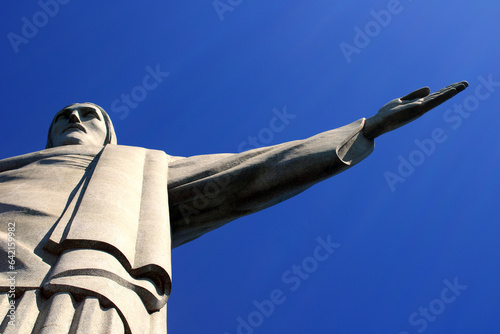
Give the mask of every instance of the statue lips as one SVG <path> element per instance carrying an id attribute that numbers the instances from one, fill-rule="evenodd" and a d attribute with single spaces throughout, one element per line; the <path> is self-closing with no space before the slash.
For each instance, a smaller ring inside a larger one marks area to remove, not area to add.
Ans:
<path id="1" fill-rule="evenodd" d="M 64 133 L 72 129 L 77 129 L 85 133 L 86 133 L 86 131 L 84 127 L 82 125 L 75 123 L 76 124 L 71 124 L 66 127 L 63 131 L 62 133 Z"/>

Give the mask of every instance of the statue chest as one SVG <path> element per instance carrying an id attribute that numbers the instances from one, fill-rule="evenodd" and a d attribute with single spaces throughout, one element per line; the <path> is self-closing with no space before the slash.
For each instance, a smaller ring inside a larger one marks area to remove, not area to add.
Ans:
<path id="1" fill-rule="evenodd" d="M 36 247 L 61 215 L 71 194 L 76 190 L 93 160 L 93 156 L 79 155 L 63 155 L 54 157 L 42 158 L 19 168 L 3 171 L 0 175 L 0 226 L 7 226 L 8 222 L 16 224 L 16 239 L 32 249 Z"/>

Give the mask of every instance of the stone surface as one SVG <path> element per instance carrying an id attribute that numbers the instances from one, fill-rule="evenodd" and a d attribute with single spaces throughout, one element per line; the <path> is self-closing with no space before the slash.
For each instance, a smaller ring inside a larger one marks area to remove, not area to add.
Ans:
<path id="1" fill-rule="evenodd" d="M 375 137 L 409 122 L 463 90 L 468 84 L 458 83 L 431 95 L 426 87 L 399 99 L 393 100 L 368 120 L 362 119 L 342 127 L 309 138 L 235 154 L 219 154 L 187 157 L 173 157 L 161 151 L 117 145 L 113 126 L 104 110 L 91 103 L 69 105 L 57 114 L 49 130 L 47 149 L 0 161 L 0 249 L 4 259 L 8 259 L 13 240 L 9 240 L 9 227 L 15 231 L 15 294 L 8 282 L 13 272 L 7 261 L 1 261 L 0 310 L 3 321 L 0 326 L 0 333 L 20 332 L 75 333 L 166 333 L 166 305 L 171 289 L 171 249 L 194 239 L 233 220 L 271 206 L 298 194 L 314 184 L 345 170 L 367 157 L 373 150 Z M 10 326 L 9 307 L 13 302 L 16 307 L 16 328 Z"/>

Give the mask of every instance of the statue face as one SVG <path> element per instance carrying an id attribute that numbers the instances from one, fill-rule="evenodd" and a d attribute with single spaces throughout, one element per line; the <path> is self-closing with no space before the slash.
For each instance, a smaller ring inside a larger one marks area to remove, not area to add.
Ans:
<path id="1" fill-rule="evenodd" d="M 84 103 L 69 106 L 62 110 L 55 116 L 55 120 L 52 126 L 51 135 L 52 142 L 54 147 L 66 145 L 103 145 L 107 134 L 107 128 L 101 111 L 92 104 Z"/>

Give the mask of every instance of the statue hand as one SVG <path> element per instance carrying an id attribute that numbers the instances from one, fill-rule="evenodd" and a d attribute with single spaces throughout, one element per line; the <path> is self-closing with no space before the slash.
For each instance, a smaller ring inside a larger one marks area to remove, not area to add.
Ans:
<path id="1" fill-rule="evenodd" d="M 382 107 L 375 116 L 367 118 L 364 129 L 364 134 L 368 139 L 373 139 L 385 133 L 396 129 L 418 118 L 430 110 L 436 107 L 454 96 L 465 89 L 468 85 L 467 81 L 463 81 L 446 87 L 430 95 L 430 89 L 427 87 L 421 88 L 403 97 L 391 101 Z"/>

